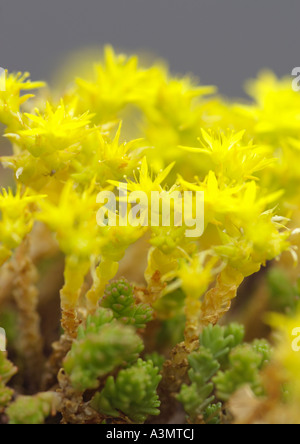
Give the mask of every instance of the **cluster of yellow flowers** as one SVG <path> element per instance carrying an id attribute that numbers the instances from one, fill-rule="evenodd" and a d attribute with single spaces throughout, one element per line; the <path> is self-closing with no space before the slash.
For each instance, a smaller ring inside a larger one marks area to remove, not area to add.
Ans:
<path id="1" fill-rule="evenodd" d="M 280 371 L 282 374 L 283 381 L 288 385 L 287 387 L 291 398 L 299 404 L 300 396 L 299 365 L 300 365 L 299 343 L 300 323 L 300 310 L 293 316 L 289 317 L 281 314 L 273 313 L 268 316 L 268 322 L 276 330 L 276 348 L 274 354 L 274 359 L 280 366 Z"/>
<path id="2" fill-rule="evenodd" d="M 2 158 L 2 164 L 13 170 L 18 188 L 17 195 L 5 191 L 0 198 L 1 220 L 1 263 L 31 230 L 34 221 L 42 221 L 55 235 L 60 248 L 66 257 L 65 286 L 62 291 L 63 325 L 72 335 L 84 279 L 90 270 L 94 282 L 86 295 L 86 307 L 92 311 L 103 294 L 105 286 L 117 273 L 119 263 L 129 246 L 144 236 L 149 240 L 148 264 L 145 275 L 151 300 L 159 313 L 160 301 L 179 287 L 185 292 L 186 342 L 191 343 L 204 325 L 217 322 L 228 309 L 243 279 L 256 272 L 269 261 L 288 250 L 295 256 L 290 230 L 286 226 L 298 209 L 299 171 L 300 94 L 293 92 L 289 81 L 276 79 L 272 74 L 265 73 L 247 86 L 253 100 L 250 104 L 228 103 L 216 95 L 214 87 L 199 87 L 192 79 L 171 77 L 166 68 L 158 64 L 149 68 L 140 67 L 137 57 L 117 56 L 111 48 L 107 48 L 103 62 L 94 65 L 94 72 L 84 78 L 77 79 L 63 91 L 58 101 L 48 92 L 48 102 L 42 93 L 35 99 L 20 94 L 22 90 L 40 88 L 44 84 L 27 82 L 27 75 L 7 74 L 6 91 L 0 93 L 0 121 L 6 126 L 5 135 L 12 143 L 14 154 Z M 97 196 L 100 191 L 111 190 L 127 182 L 128 189 L 148 193 L 152 191 L 205 191 L 205 231 L 200 239 L 186 239 L 184 227 L 101 227 L 96 224 Z"/>

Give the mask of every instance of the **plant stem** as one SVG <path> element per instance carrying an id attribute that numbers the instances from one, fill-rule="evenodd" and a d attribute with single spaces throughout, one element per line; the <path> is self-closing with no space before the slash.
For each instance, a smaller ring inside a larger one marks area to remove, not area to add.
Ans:
<path id="1" fill-rule="evenodd" d="M 36 287 L 37 275 L 36 269 L 29 255 L 29 238 L 27 237 L 17 250 L 13 264 L 16 275 L 13 285 L 13 296 L 17 305 L 19 313 L 20 333 L 20 339 L 19 350 L 24 362 L 24 374 L 25 382 L 30 393 L 38 390 L 44 361 L 42 337 L 40 330 L 40 318 L 38 312 L 38 291 Z"/>

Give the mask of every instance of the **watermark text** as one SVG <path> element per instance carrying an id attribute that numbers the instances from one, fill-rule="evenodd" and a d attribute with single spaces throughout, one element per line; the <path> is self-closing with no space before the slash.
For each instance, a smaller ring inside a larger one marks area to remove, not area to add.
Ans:
<path id="1" fill-rule="evenodd" d="M 6 334 L 4 329 L 2 328 L 0 328 L 0 351 L 4 352 L 5 350 L 6 352 Z"/>
<path id="2" fill-rule="evenodd" d="M 152 191 L 149 195 L 142 191 L 134 191 L 129 194 L 125 183 L 123 186 L 118 188 L 120 194 L 118 195 L 111 191 L 103 191 L 98 194 L 97 201 L 101 206 L 97 214 L 97 222 L 100 227 L 108 226 L 157 227 L 186 227 L 185 236 L 191 238 L 196 238 L 201 237 L 204 231 L 204 192 L 200 191 L 195 192 L 189 191 L 179 192 L 181 191 Z"/>
<path id="3" fill-rule="evenodd" d="M 0 67 L 0 91 L 6 91 L 6 73 L 5 69 Z"/>

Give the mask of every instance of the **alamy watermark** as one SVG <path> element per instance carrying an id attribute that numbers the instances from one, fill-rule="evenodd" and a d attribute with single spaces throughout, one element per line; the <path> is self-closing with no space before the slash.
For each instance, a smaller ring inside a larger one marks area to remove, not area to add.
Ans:
<path id="1" fill-rule="evenodd" d="M 294 67 L 291 74 L 294 79 L 292 81 L 292 88 L 295 92 L 299 92 L 300 90 L 300 67 Z"/>
<path id="2" fill-rule="evenodd" d="M 294 328 L 292 332 L 292 336 L 296 338 L 292 341 L 292 350 L 295 352 L 299 352 L 300 350 L 300 327 L 296 327 L 298 328 Z"/>
<path id="3" fill-rule="evenodd" d="M 0 351 L 6 351 L 6 334 L 4 329 L 2 328 L 0 328 Z"/>
<path id="4" fill-rule="evenodd" d="M 0 67 L 0 91 L 6 91 L 6 73 L 5 69 Z"/>
<path id="5" fill-rule="evenodd" d="M 165 191 L 151 191 L 150 196 L 142 191 L 135 191 L 128 193 L 126 184 L 122 184 L 118 189 L 119 193 L 118 197 L 113 191 L 103 191 L 98 194 L 97 201 L 101 206 L 97 214 L 97 224 L 102 227 L 107 226 L 156 227 L 186 227 L 185 236 L 191 238 L 196 238 L 201 237 L 204 231 L 204 192 L 200 191 L 195 192 L 189 191 L 182 192 L 178 191 L 169 192 Z"/>

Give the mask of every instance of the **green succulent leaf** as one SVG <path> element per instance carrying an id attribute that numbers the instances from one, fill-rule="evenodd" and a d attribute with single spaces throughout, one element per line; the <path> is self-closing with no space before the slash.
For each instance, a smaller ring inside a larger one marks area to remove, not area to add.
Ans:
<path id="1" fill-rule="evenodd" d="M 58 395 L 54 392 L 49 392 L 45 393 L 40 393 L 34 396 L 19 396 L 8 408 L 6 412 L 9 418 L 10 424 L 15 425 L 39 425 L 44 424 L 45 419 L 51 415 L 54 415 L 59 403 L 59 399 Z"/>
<path id="2" fill-rule="evenodd" d="M 137 304 L 134 295 L 134 290 L 127 280 L 121 279 L 107 286 L 103 297 L 101 301 L 101 306 L 111 309 L 115 318 L 128 325 L 131 325 L 139 329 L 144 328 L 148 322 L 152 320 L 153 312 L 150 306 L 143 304 Z"/>
<path id="3" fill-rule="evenodd" d="M 104 388 L 100 393 L 96 394 L 91 403 L 92 407 L 99 412 L 106 415 L 114 417 L 118 417 L 121 412 L 133 421 L 137 423 L 143 423 L 149 415 L 155 416 L 159 414 L 159 410 L 160 402 L 156 391 L 161 378 L 158 368 L 154 366 L 152 361 L 144 361 L 139 359 L 136 364 L 124 370 L 120 371 L 115 379 L 111 375 L 107 380 Z"/>
<path id="4" fill-rule="evenodd" d="M 213 379 L 213 381 L 216 386 L 218 399 L 224 401 L 228 401 L 231 395 L 244 385 L 249 385 L 257 396 L 263 395 L 263 389 L 260 377 L 259 372 L 265 362 L 266 354 L 265 345 L 256 343 L 254 346 L 246 344 L 237 347 L 230 353 L 229 360 L 230 366 L 228 370 L 219 372 Z"/>
<path id="5" fill-rule="evenodd" d="M 0 411 L 5 408 L 12 398 L 14 391 L 7 387 L 7 384 L 13 376 L 17 373 L 17 369 L 7 358 L 7 352 L 0 352 Z"/>
<path id="6" fill-rule="evenodd" d="M 187 414 L 192 418 L 202 415 L 203 411 L 214 401 L 214 397 L 212 393 L 214 389 L 214 385 L 208 381 L 216 374 L 220 367 L 219 363 L 214 358 L 211 352 L 203 347 L 200 347 L 199 351 L 192 353 L 188 359 L 191 367 L 188 373 L 191 385 L 183 384 L 180 392 L 176 399 L 182 403 Z"/>
<path id="7" fill-rule="evenodd" d="M 67 356 L 64 363 L 64 368 L 66 372 L 70 377 L 73 387 L 80 391 L 97 388 L 99 384 L 99 379 L 119 367 L 130 364 L 136 360 L 143 349 L 142 341 L 133 328 L 122 324 L 115 320 L 111 320 L 110 312 L 105 318 L 104 309 L 100 308 L 98 312 L 93 316 L 89 318 L 86 330 L 81 330 L 78 340 L 74 342 L 71 350 Z"/>

